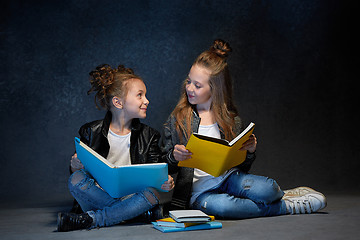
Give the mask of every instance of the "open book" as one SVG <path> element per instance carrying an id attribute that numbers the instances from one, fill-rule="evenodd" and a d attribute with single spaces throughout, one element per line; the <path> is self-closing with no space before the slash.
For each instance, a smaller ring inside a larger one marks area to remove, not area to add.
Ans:
<path id="1" fill-rule="evenodd" d="M 186 147 L 192 154 L 191 158 L 187 160 L 179 162 L 178 166 L 182 167 L 186 167 L 197 168 L 210 174 L 215 177 L 219 176 L 231 168 L 240 164 L 245 161 L 247 150 L 240 150 L 244 142 L 248 140 L 254 129 L 255 125 L 254 123 L 250 123 L 246 129 L 230 142 L 223 139 L 219 139 L 201 135 L 196 133 L 194 133 L 191 135 Z"/>
<path id="2" fill-rule="evenodd" d="M 168 180 L 168 168 L 166 163 L 141 164 L 121 166 L 116 166 L 107 161 L 107 160 L 84 143 L 78 138 L 75 138 L 75 145 L 78 158 L 84 166 L 86 171 L 90 173 L 97 182 L 111 197 L 118 198 L 143 190 L 147 187 L 153 187 L 161 191 L 161 185 Z"/>

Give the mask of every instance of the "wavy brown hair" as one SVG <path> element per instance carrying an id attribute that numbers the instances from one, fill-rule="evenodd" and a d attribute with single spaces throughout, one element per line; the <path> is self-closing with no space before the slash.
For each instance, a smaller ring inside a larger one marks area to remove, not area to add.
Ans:
<path id="1" fill-rule="evenodd" d="M 137 79 L 143 81 L 139 76 L 135 75 L 133 70 L 130 68 L 126 68 L 122 65 L 120 65 L 116 68 L 112 68 L 109 64 L 103 64 L 96 67 L 97 68 L 89 73 L 90 77 L 91 88 L 88 92 L 89 95 L 92 92 L 96 92 L 95 97 L 95 103 L 98 109 L 101 107 L 110 110 L 112 98 L 116 96 L 120 98 L 124 98 L 128 92 L 128 84 L 130 80 Z"/>
<path id="2" fill-rule="evenodd" d="M 219 126 L 224 135 L 226 140 L 231 140 L 235 137 L 235 133 L 233 131 L 233 127 L 235 123 L 234 119 L 237 114 L 237 110 L 233 102 L 232 83 L 229 72 L 228 66 L 226 61 L 229 54 L 232 50 L 229 44 L 221 39 L 216 39 L 209 50 L 205 51 L 199 55 L 193 64 L 205 68 L 211 72 L 209 82 L 212 99 L 211 108 L 214 115 L 215 120 Z M 176 120 L 176 130 L 182 141 L 183 137 L 188 138 L 191 134 L 191 124 L 192 112 L 195 106 L 189 103 L 186 92 L 186 86 L 187 80 L 185 80 L 182 86 L 180 100 L 172 113 Z"/>

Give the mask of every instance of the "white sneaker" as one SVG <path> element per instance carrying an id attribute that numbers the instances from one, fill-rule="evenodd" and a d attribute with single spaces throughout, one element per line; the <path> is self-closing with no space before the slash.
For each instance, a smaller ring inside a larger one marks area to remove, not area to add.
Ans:
<path id="1" fill-rule="evenodd" d="M 316 212 L 326 207 L 327 204 L 325 196 L 321 193 L 315 191 L 311 191 L 299 196 L 293 196 L 295 195 L 290 196 L 290 195 L 283 197 L 283 199 L 285 202 L 287 210 L 287 213 L 292 214 L 302 214 Z M 301 190 L 300 192 L 297 194 L 300 194 Z"/>
<path id="2" fill-rule="evenodd" d="M 321 194 L 322 193 L 318 192 L 311 188 L 302 186 L 303 187 L 298 187 L 293 189 L 285 190 L 282 191 L 285 193 L 283 197 L 294 196 L 299 196 L 297 197 L 303 196 L 309 193 L 317 193 Z"/>

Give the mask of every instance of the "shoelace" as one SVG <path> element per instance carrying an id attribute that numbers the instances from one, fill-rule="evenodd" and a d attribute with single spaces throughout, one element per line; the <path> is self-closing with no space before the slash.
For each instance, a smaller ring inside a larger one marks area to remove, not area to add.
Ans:
<path id="1" fill-rule="evenodd" d="M 305 198 L 306 199 L 302 199 L 290 200 L 290 204 L 289 205 L 291 213 L 292 214 L 297 213 L 295 214 L 304 213 L 312 213 L 311 206 L 309 199 Z"/>

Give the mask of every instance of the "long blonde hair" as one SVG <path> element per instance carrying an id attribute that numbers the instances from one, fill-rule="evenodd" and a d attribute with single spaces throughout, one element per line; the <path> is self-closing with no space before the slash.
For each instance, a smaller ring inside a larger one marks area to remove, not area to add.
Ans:
<path id="1" fill-rule="evenodd" d="M 205 68 L 211 72 L 209 82 L 212 99 L 211 107 L 214 117 L 222 132 L 227 140 L 232 140 L 235 136 L 233 129 L 235 123 L 234 119 L 237 114 L 237 110 L 233 102 L 232 91 L 232 84 L 226 60 L 229 54 L 232 50 L 229 44 L 221 39 L 216 39 L 210 49 L 200 54 L 194 62 L 192 66 L 197 65 Z M 185 87 L 188 80 L 185 80 L 182 86 L 180 100 L 172 113 L 176 120 L 176 131 L 182 141 L 183 137 L 188 138 L 191 134 L 191 126 L 192 112 L 195 107 L 189 103 L 187 96 Z"/>

